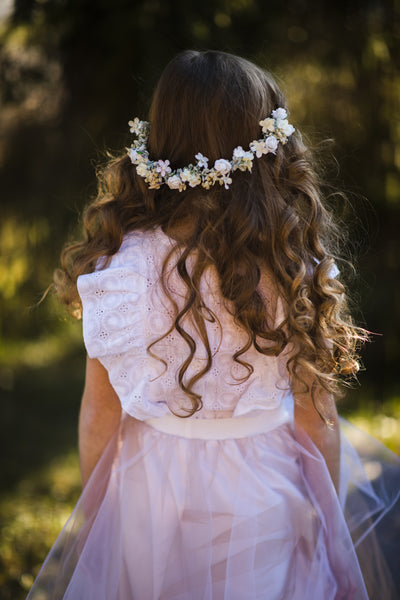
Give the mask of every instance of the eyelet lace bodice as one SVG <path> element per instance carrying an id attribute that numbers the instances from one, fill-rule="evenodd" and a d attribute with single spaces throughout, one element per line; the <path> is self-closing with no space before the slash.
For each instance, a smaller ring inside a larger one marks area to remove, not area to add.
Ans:
<path id="1" fill-rule="evenodd" d="M 174 307 L 164 292 L 160 283 L 161 268 L 165 257 L 175 243 L 159 229 L 149 232 L 134 232 L 126 236 L 118 253 L 112 257 L 110 264 L 106 268 L 78 277 L 78 290 L 83 304 L 83 332 L 86 347 L 90 358 L 98 358 L 108 371 L 110 380 L 120 399 L 124 410 L 138 419 L 161 416 L 173 411 L 183 414 L 182 409 L 191 407 L 190 401 L 178 385 L 177 371 L 188 355 L 188 345 L 175 329 L 151 348 L 152 357 L 147 350 L 150 345 L 168 331 L 175 318 Z M 210 346 L 213 356 L 211 369 L 195 384 L 194 389 L 202 397 L 203 409 L 195 414 L 195 418 L 244 415 L 262 410 L 276 409 L 289 394 L 286 372 L 286 358 L 283 354 L 276 358 L 264 356 L 251 347 L 242 357 L 255 368 L 252 374 L 246 381 L 247 370 L 233 360 L 233 354 L 244 345 L 247 339 L 246 333 L 235 323 L 219 290 L 218 277 L 210 266 L 203 274 L 200 291 L 205 304 L 218 317 L 218 321 L 205 320 Z M 205 366 L 206 353 L 196 328 L 187 316 L 182 324 L 196 342 L 195 355 L 185 376 L 185 380 Z M 185 286 L 173 269 L 168 275 L 168 286 L 178 307 L 184 306 Z"/>

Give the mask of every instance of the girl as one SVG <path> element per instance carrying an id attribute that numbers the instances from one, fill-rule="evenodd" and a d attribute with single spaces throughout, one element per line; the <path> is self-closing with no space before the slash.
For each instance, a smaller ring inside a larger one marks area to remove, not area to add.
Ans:
<path id="1" fill-rule="evenodd" d="M 112 161 L 100 175 L 99 195 L 85 214 L 85 241 L 67 247 L 56 280 L 58 295 L 74 311 L 83 310 L 83 333 L 88 354 L 86 378 L 79 424 L 79 448 L 84 489 L 80 501 L 45 564 L 29 597 L 93 600 L 280 599 L 310 600 L 390 598 L 396 588 L 380 548 L 377 522 L 391 509 L 399 489 L 384 474 L 371 485 L 353 448 L 341 437 L 335 402 L 342 378 L 357 373 L 356 347 L 366 333 L 354 326 L 347 310 L 345 289 L 338 276 L 333 245 L 338 233 L 322 201 L 309 153 L 288 118 L 285 98 L 270 75 L 245 60 L 222 52 L 188 52 L 178 55 L 166 68 L 155 90 L 148 123 L 137 119 L 129 123 L 133 139 L 127 155 Z"/>

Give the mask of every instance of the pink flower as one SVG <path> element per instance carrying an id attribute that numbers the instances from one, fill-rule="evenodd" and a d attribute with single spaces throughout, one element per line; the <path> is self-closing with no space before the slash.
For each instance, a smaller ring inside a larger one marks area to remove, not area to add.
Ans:
<path id="1" fill-rule="evenodd" d="M 164 178 L 166 174 L 171 172 L 171 168 L 169 167 L 170 163 L 169 159 L 165 161 L 159 160 L 158 159 L 157 164 L 156 171 Z"/>

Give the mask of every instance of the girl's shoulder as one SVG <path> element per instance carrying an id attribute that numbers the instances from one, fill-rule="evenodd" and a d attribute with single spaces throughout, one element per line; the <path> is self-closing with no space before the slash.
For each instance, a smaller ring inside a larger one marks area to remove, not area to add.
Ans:
<path id="1" fill-rule="evenodd" d="M 126 234 L 118 251 L 111 258 L 104 267 L 104 261 L 100 260 L 97 266 L 96 271 L 104 270 L 108 268 L 129 267 L 135 267 L 139 271 L 147 271 L 149 266 L 156 263 L 159 258 L 165 255 L 166 247 L 171 246 L 171 240 L 164 234 L 160 228 L 150 230 L 136 230 Z"/>
<path id="2" fill-rule="evenodd" d="M 84 274 L 78 277 L 77 284 L 79 294 L 83 303 L 91 297 L 96 296 L 100 299 L 107 295 L 129 290 L 150 287 L 159 276 L 159 267 L 163 257 L 167 251 L 165 247 L 168 239 L 163 233 L 156 229 L 148 231 L 136 230 L 126 234 L 118 251 L 110 258 L 104 257 L 99 259 L 94 272 Z"/>
<path id="3" fill-rule="evenodd" d="M 94 272 L 92 272 L 78 276 L 78 291 L 82 281 L 89 281 L 100 277 L 104 277 L 110 275 L 118 270 L 128 269 L 132 273 L 145 276 L 154 271 L 154 267 L 162 264 L 162 260 L 172 247 L 172 240 L 159 228 L 151 230 L 137 230 L 126 233 L 120 247 L 117 252 L 110 257 L 104 256 L 98 259 Z"/>
<path id="4" fill-rule="evenodd" d="M 136 265 L 137 267 L 144 266 L 163 253 L 168 238 L 159 228 L 146 231 L 140 230 L 131 231 L 125 235 L 121 245 L 118 251 L 107 262 L 105 267 L 104 260 L 100 260 L 95 271 L 123 266 L 131 266 Z"/>
<path id="5" fill-rule="evenodd" d="M 78 277 L 77 286 L 82 305 L 83 333 L 86 347 L 90 357 L 98 358 L 122 352 L 142 341 L 143 308 L 146 304 L 146 300 L 158 276 L 156 266 L 156 253 L 160 247 L 152 232 L 134 231 L 126 235 L 118 251 L 109 259 L 100 259 L 94 272 L 84 274 Z"/>

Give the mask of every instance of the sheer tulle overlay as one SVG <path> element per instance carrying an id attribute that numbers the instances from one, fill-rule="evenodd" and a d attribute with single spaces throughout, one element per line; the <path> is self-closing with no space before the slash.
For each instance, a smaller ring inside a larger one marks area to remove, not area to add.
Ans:
<path id="1" fill-rule="evenodd" d="M 342 431 L 342 469 L 340 502 L 331 483 L 324 461 L 306 434 L 294 436 L 290 422 L 270 431 L 240 439 L 211 440 L 190 439 L 161 432 L 125 414 L 118 433 L 110 443 L 84 491 L 73 513 L 43 566 L 29 599 L 56 598 L 91 600 L 265 599 L 272 600 L 389 599 L 398 597 L 396 563 L 400 549 L 395 524 L 399 517 L 399 460 L 377 442 L 343 422 L 343 427 L 361 448 L 359 455 Z"/>

